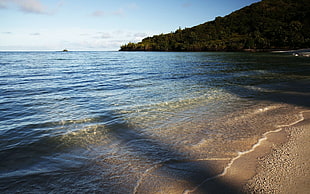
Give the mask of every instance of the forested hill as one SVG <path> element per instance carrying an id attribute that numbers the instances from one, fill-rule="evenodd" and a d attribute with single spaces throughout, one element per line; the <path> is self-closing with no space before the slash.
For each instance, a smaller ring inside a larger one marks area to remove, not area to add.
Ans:
<path id="1" fill-rule="evenodd" d="M 214 20 L 191 28 L 179 29 L 172 33 L 156 35 L 152 37 L 148 37 L 137 43 L 131 43 L 121 46 L 120 51 L 236 51 L 248 49 L 289 49 L 310 48 L 310 0 L 262 0 L 262 1 L 243 8 L 224 17 L 218 17 Z"/>

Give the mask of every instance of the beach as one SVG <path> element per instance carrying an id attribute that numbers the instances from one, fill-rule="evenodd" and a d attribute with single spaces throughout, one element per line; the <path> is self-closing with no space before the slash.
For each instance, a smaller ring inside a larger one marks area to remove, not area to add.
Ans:
<path id="1" fill-rule="evenodd" d="M 309 140 L 310 136 L 310 111 L 305 110 L 300 112 L 299 119 L 289 124 L 280 126 L 276 129 L 265 133 L 261 139 L 249 150 L 243 152 L 239 152 L 237 156 L 231 160 L 222 173 L 205 180 L 199 185 L 191 189 L 183 191 L 185 194 L 192 193 L 278 193 L 309 193 L 310 187 L 310 173 L 309 162 L 310 144 Z"/>
<path id="2" fill-rule="evenodd" d="M 257 173 L 254 177 L 249 180 L 243 189 L 249 193 L 309 193 L 310 189 L 310 170 L 309 166 L 310 152 L 310 144 L 309 140 L 310 136 L 310 111 L 302 113 L 304 119 L 292 126 L 284 127 L 282 133 L 287 133 L 288 141 L 282 145 L 272 147 L 271 153 L 260 158 L 259 157 L 258 165 L 256 169 Z M 268 138 L 269 143 L 277 141 L 277 136 Z"/>
<path id="3" fill-rule="evenodd" d="M 299 106 L 292 107 L 291 112 L 295 119 L 281 124 L 276 123 L 275 128 L 264 133 L 252 147 L 252 148 L 238 153 L 238 155 L 232 158 L 222 173 L 207 179 L 193 189 L 187 190 L 183 193 L 275 193 L 309 193 L 310 189 L 310 169 L 309 165 L 310 153 L 310 110 L 306 107 L 309 107 L 309 95 L 307 87 L 308 81 L 304 82 L 298 82 L 286 83 L 286 91 L 282 91 L 270 97 L 270 101 L 279 96 L 287 103 L 292 105 L 294 104 Z M 269 115 L 274 118 L 278 115 L 274 113 Z"/>

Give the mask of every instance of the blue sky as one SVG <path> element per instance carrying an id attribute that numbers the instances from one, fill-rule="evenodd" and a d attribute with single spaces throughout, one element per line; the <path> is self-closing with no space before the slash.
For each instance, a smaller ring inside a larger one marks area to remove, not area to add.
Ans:
<path id="1" fill-rule="evenodd" d="M 149 0 L 0 0 L 0 50 L 61 50 L 65 48 L 69 50 L 118 50 L 122 44 L 130 42 L 137 42 L 148 36 L 152 36 L 156 34 L 172 32 L 179 28 L 191 27 L 212 20 L 218 16 L 224 16 L 243 7 L 259 1 L 260 0 Z"/>

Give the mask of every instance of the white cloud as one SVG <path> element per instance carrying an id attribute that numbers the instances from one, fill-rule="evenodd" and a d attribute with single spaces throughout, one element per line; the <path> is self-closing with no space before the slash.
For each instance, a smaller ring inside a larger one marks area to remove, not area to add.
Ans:
<path id="1" fill-rule="evenodd" d="M 43 5 L 40 1 L 36 0 L 12 0 L 12 2 L 16 4 L 19 8 L 22 11 L 26 13 L 46 14 L 50 14 L 47 7 Z"/>
<path id="2" fill-rule="evenodd" d="M 21 11 L 28 13 L 47 14 L 48 13 L 46 7 L 44 7 L 40 1 L 34 0 L 15 0 L 16 2 L 20 7 Z"/>
<path id="3" fill-rule="evenodd" d="M 30 33 L 31 36 L 39 36 L 41 34 L 37 32 L 34 33 Z"/>
<path id="4" fill-rule="evenodd" d="M 102 10 L 97 10 L 91 13 L 90 15 L 94 17 L 101 17 L 114 15 L 115 16 L 122 16 L 126 13 L 125 12 L 123 8 L 119 8 L 119 9 L 114 11 L 108 12 L 106 12 Z"/>
<path id="5" fill-rule="evenodd" d="M 113 51 L 119 50 L 121 45 L 127 44 L 129 42 L 138 42 L 143 38 L 152 34 L 139 31 L 128 31 L 123 29 L 119 30 L 115 29 L 107 30 L 103 28 L 98 30 L 99 29 L 75 28 L 67 28 L 65 29 L 56 29 L 52 30 L 48 29 L 43 29 L 35 31 L 34 29 L 30 29 L 23 31 L 15 32 L 11 35 L 10 31 L 4 31 L 0 32 L 3 36 L 7 37 L 0 43 L 0 50 L 61 50 L 65 48 L 69 50 L 98 50 Z"/>
<path id="6" fill-rule="evenodd" d="M 95 17 L 101 17 L 105 15 L 105 12 L 101 10 L 96 10 L 98 11 L 94 11 L 91 15 Z"/>
<path id="7" fill-rule="evenodd" d="M 116 9 L 113 11 L 109 11 L 97 10 L 91 13 L 90 15 L 95 17 L 110 16 L 112 15 L 117 16 L 123 16 L 129 11 L 138 10 L 139 8 L 139 6 L 135 3 L 130 3 L 132 4 L 128 4 L 123 7 L 118 8 L 120 9 Z"/>
<path id="8" fill-rule="evenodd" d="M 136 42 L 141 41 L 141 39 L 150 35 L 146 33 L 142 32 L 136 32 L 119 30 L 116 30 L 112 31 L 101 31 L 103 32 L 88 31 L 87 34 L 89 36 L 84 36 L 82 39 L 78 40 L 72 40 L 72 46 L 79 50 L 119 50 L 121 45 L 126 44 L 129 42 Z"/>
<path id="9" fill-rule="evenodd" d="M 146 37 L 148 35 L 145 33 L 136 33 L 132 35 L 137 38 Z"/>
<path id="10" fill-rule="evenodd" d="M 102 34 L 101 32 L 99 37 L 102 39 L 109 39 L 113 37 L 110 33 L 106 32 L 102 32 Z"/>
<path id="11" fill-rule="evenodd" d="M 8 4 L 9 1 L 7 0 L 0 0 L 0 8 L 2 9 L 7 8 Z"/>
<path id="12" fill-rule="evenodd" d="M 58 1 L 58 2 L 53 9 L 51 9 L 48 7 L 42 4 L 40 0 L 0 0 L 0 8 L 4 9 L 8 9 L 12 7 L 14 8 L 14 7 L 25 13 L 42 14 L 44 14 L 49 15 L 54 13 L 64 4 L 64 0 L 62 0 Z"/>
<path id="13" fill-rule="evenodd" d="M 91 37 L 96 40 L 101 39 L 109 39 L 113 38 L 112 34 L 109 32 L 98 32 L 93 35 L 89 34 L 84 34 L 84 36 L 86 36 Z"/>
<path id="14" fill-rule="evenodd" d="M 91 35 L 87 33 L 84 33 L 80 34 L 80 36 L 89 36 Z"/>
<path id="15" fill-rule="evenodd" d="M 125 14 L 125 12 L 123 8 L 121 8 L 117 10 L 112 12 L 113 15 L 121 16 Z"/>
<path id="16" fill-rule="evenodd" d="M 127 7 L 128 8 L 132 10 L 136 10 L 140 8 L 139 7 L 136 3 L 130 3 L 132 4 L 128 4 Z"/>
<path id="17" fill-rule="evenodd" d="M 8 35 L 13 34 L 13 32 L 7 31 L 5 32 L 0 32 L 3 34 L 7 34 Z"/>

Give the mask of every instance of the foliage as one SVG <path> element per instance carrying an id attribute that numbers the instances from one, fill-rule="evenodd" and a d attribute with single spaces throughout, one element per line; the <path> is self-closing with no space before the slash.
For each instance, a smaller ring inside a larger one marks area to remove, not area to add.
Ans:
<path id="1" fill-rule="evenodd" d="M 156 35 L 152 37 L 148 37 L 137 43 L 131 43 L 121 46 L 121 51 L 235 51 L 249 49 L 287 49 L 310 48 L 310 0 L 264 0 L 243 8 L 224 17 L 218 17 L 214 20 L 191 28 L 179 29 L 172 33 Z"/>

